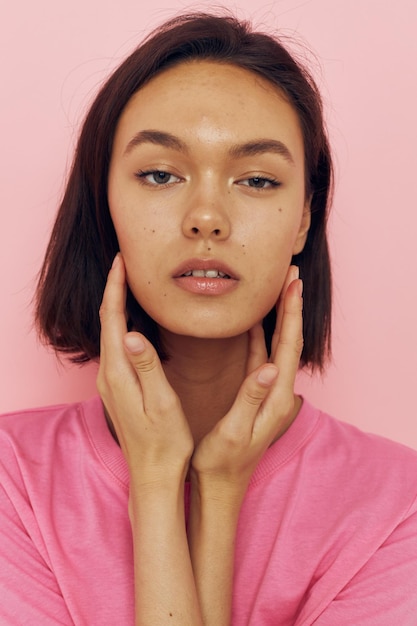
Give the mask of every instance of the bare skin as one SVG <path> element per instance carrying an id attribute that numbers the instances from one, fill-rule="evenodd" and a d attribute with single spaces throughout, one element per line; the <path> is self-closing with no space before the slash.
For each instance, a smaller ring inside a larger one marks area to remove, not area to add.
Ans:
<path id="1" fill-rule="evenodd" d="M 252 473 L 265 450 L 290 426 L 299 409 L 300 401 L 292 391 L 302 346 L 302 302 L 300 281 L 295 278 L 294 267 L 289 270 L 285 297 L 282 301 L 282 325 L 275 335 L 272 359 L 268 362 L 259 327 L 252 330 L 247 355 L 247 374 L 231 408 L 201 440 L 195 448 L 192 433 L 178 396 L 168 382 L 155 350 L 145 338 L 137 333 L 127 333 L 124 308 L 125 278 L 122 258 L 118 256 L 110 274 L 101 309 L 102 331 L 102 350 L 98 387 L 129 466 L 131 477 L 129 509 L 135 548 L 135 581 L 137 592 L 137 624 L 164 624 L 168 615 L 172 624 L 226 624 L 230 622 L 234 538 L 241 504 Z M 183 491 L 185 476 L 191 470 L 192 496 L 188 539 L 185 530 Z"/>
<path id="2" fill-rule="evenodd" d="M 302 290 L 296 267 L 290 266 L 291 257 L 303 249 L 310 221 L 309 202 L 304 193 L 304 155 L 302 138 L 296 114 L 275 88 L 250 73 L 233 67 L 204 62 L 175 67 L 158 76 L 133 96 L 121 118 L 115 138 L 109 177 L 109 203 L 121 250 L 110 271 L 100 313 L 102 328 L 98 390 L 130 470 L 129 512 L 134 546 L 136 625 L 226 626 L 230 625 L 235 534 L 240 509 L 252 472 L 268 447 L 285 432 L 295 418 L 302 402 L 294 394 L 294 383 L 302 348 Z M 163 366 L 150 342 L 137 332 L 127 332 L 125 306 L 127 283 L 142 306 L 155 319 L 170 358 Z M 260 321 L 278 301 L 278 315 L 271 356 L 268 360 Z M 184 516 L 184 480 L 191 480 L 191 507 L 187 535 Z M 209 276 L 217 268 L 231 277 Z"/>

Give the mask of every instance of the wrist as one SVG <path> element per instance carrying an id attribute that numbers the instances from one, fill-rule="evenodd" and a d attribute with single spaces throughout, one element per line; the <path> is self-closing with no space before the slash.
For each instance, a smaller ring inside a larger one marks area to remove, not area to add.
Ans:
<path id="1" fill-rule="evenodd" d="M 184 517 L 184 480 L 169 478 L 171 479 L 156 477 L 152 477 L 147 480 L 141 479 L 140 482 L 134 480 L 130 482 L 129 495 L 129 516 L 132 523 L 147 520 L 164 519 L 173 521 Z"/>
<path id="2" fill-rule="evenodd" d="M 203 475 L 190 472 L 191 489 L 190 510 L 190 517 L 194 520 L 198 520 L 214 527 L 218 527 L 224 524 L 234 527 L 237 522 L 242 502 L 244 498 L 246 490 L 240 483 L 233 483 L 217 476 L 209 475 Z"/>
<path id="3" fill-rule="evenodd" d="M 250 474 L 246 480 L 242 475 L 237 476 L 233 476 L 219 472 L 201 472 L 197 471 L 191 466 L 189 472 L 191 487 L 191 493 L 203 500 L 227 503 L 240 502 L 244 498 L 250 478 Z"/>

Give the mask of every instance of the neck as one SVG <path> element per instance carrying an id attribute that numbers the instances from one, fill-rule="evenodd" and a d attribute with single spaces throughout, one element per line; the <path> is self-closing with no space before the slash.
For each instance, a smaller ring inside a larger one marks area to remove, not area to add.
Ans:
<path id="1" fill-rule="evenodd" d="M 228 411 L 231 407 L 241 384 L 246 375 L 246 365 L 248 345 L 247 334 L 236 337 L 216 340 L 174 336 L 164 333 L 163 341 L 165 349 L 170 356 L 169 360 L 164 365 L 164 371 L 170 383 L 175 390 L 180 399 L 196 444 L 201 440 Z"/>

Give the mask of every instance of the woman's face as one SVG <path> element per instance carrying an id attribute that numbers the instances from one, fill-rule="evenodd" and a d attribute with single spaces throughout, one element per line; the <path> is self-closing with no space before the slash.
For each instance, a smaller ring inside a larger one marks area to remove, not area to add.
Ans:
<path id="1" fill-rule="evenodd" d="M 304 154 L 302 134 L 296 113 L 273 85 L 251 72 L 234 66 L 208 61 L 194 61 L 176 66 L 158 75 L 132 97 L 121 116 L 115 135 L 108 184 L 110 210 L 126 266 L 129 285 L 136 299 L 160 327 L 172 333 L 197 337 L 231 337 L 246 331 L 265 316 L 278 299 L 292 255 L 300 252 L 305 242 L 310 217 L 308 201 L 305 197 Z"/>

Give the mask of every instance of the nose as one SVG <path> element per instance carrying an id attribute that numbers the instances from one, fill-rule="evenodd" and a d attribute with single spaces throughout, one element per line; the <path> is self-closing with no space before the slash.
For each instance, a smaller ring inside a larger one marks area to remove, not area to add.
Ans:
<path id="1" fill-rule="evenodd" d="M 214 194 L 217 196 L 213 198 L 213 190 L 207 194 L 201 192 L 190 199 L 190 205 L 184 216 L 182 227 L 184 235 L 189 238 L 201 238 L 205 240 L 211 239 L 220 241 L 226 239 L 230 236 L 231 228 L 230 219 L 223 200 L 220 193 Z"/>

